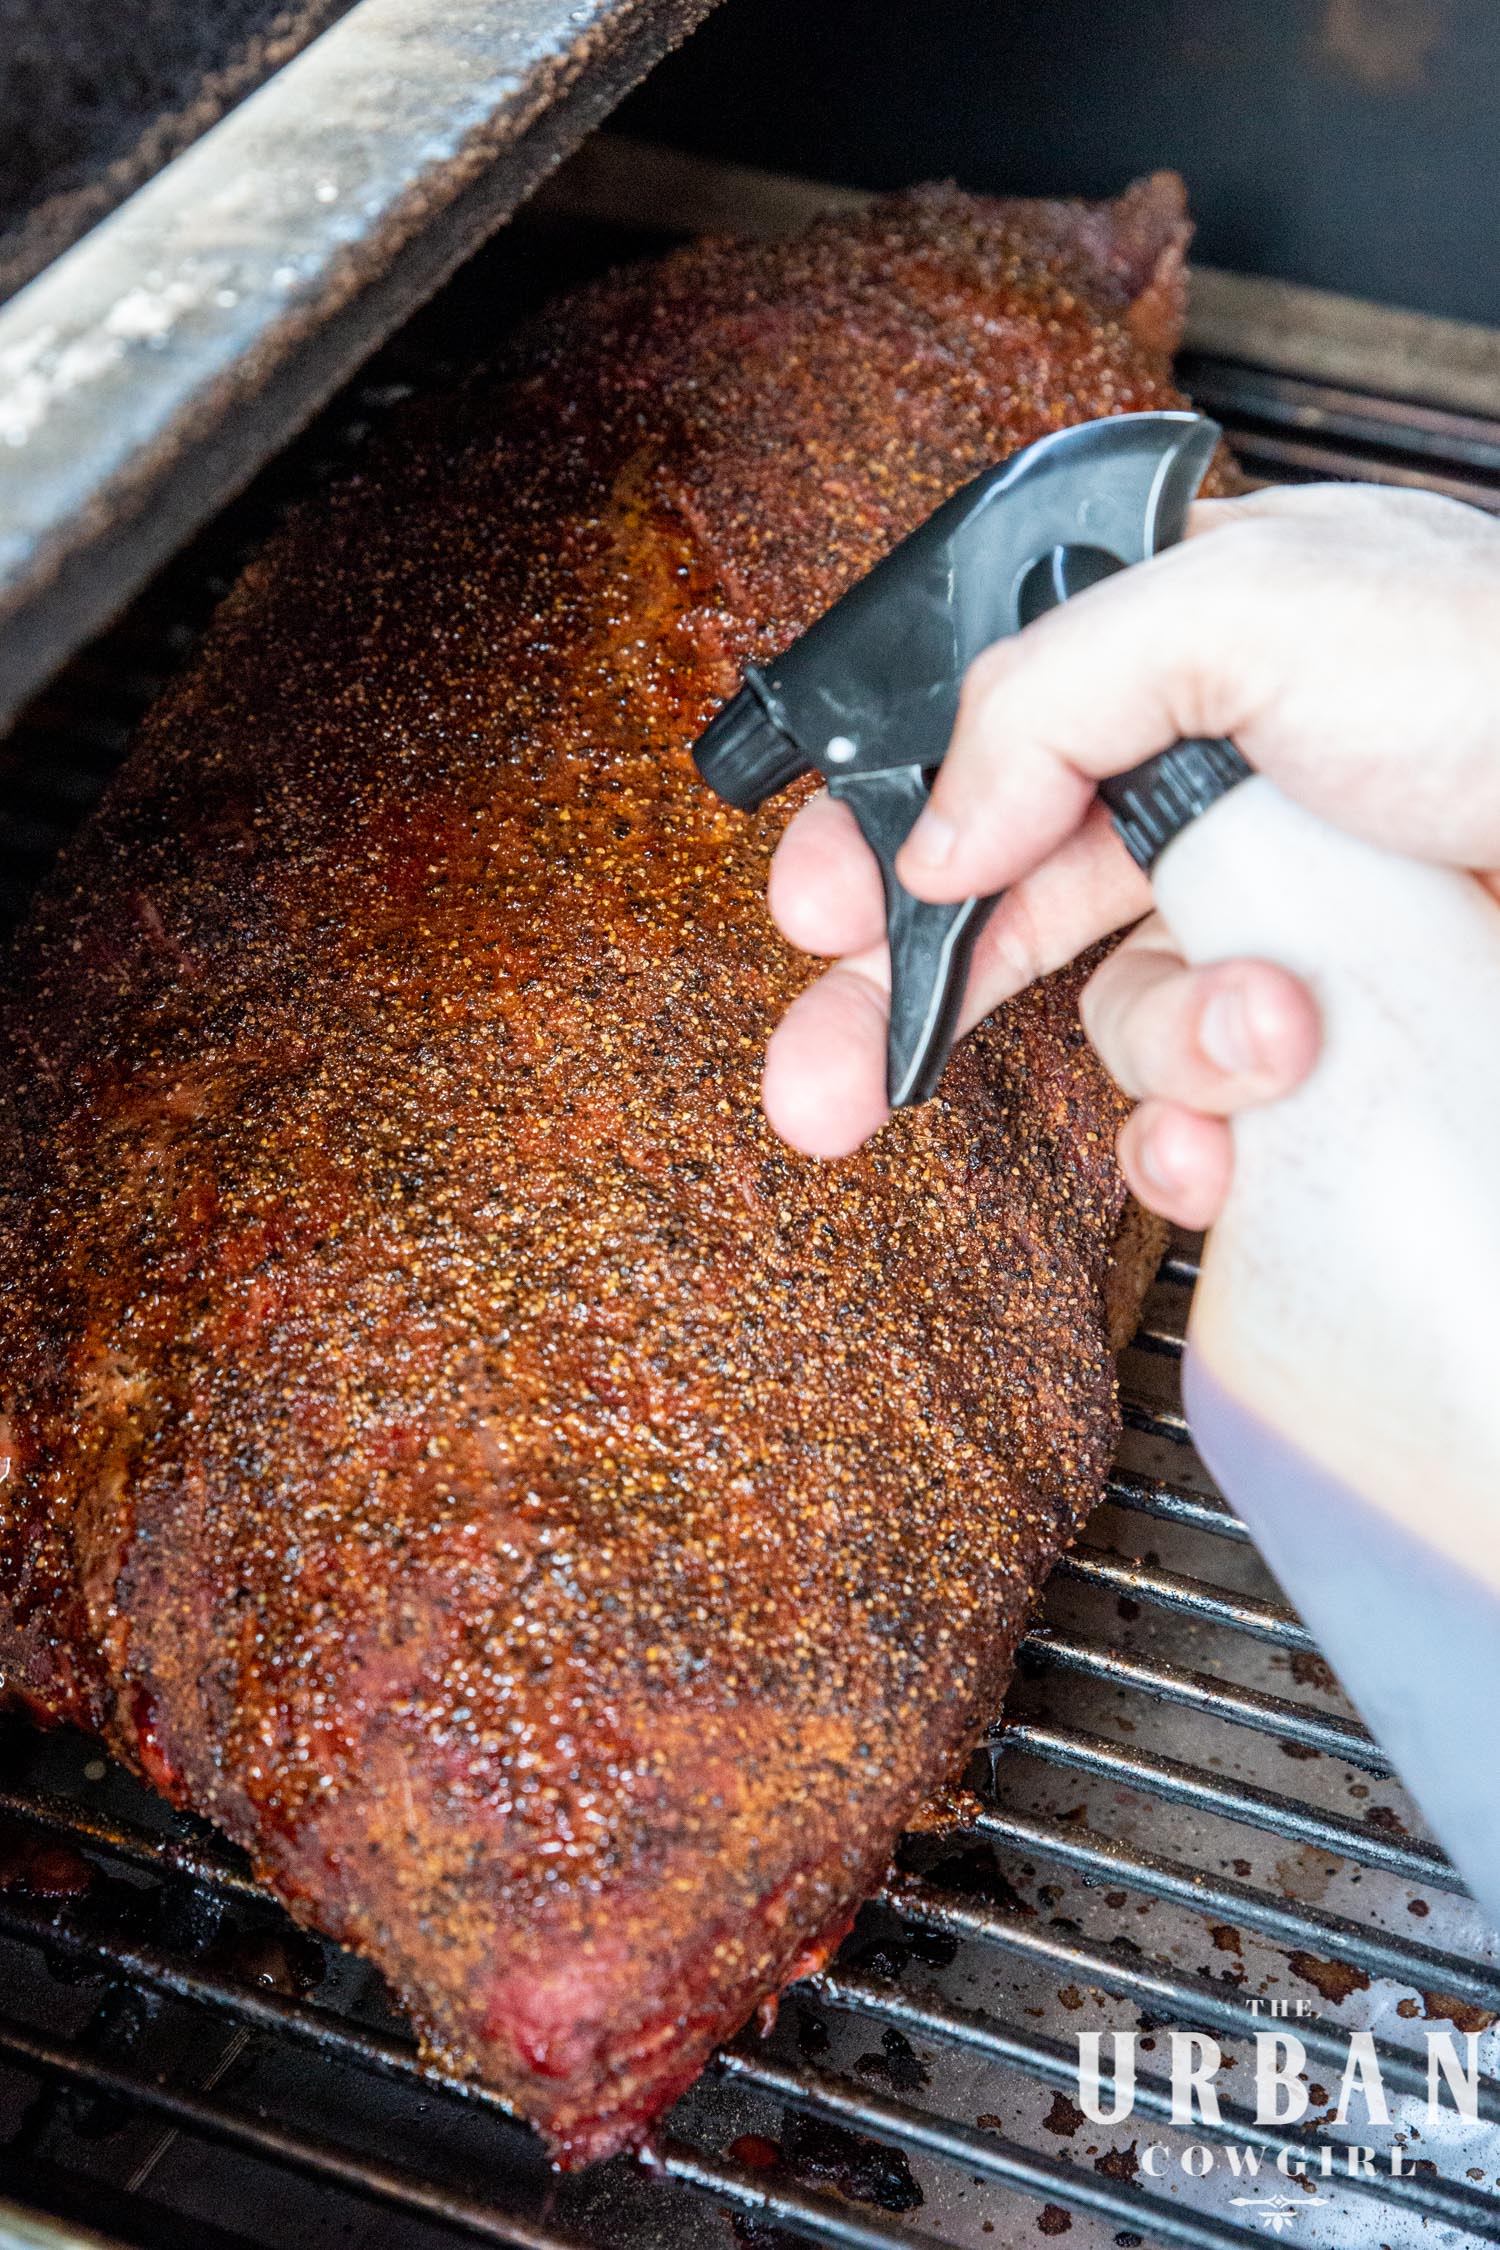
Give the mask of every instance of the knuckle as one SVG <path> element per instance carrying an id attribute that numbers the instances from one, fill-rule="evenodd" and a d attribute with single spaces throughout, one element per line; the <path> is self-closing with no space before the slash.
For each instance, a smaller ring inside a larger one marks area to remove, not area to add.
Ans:
<path id="1" fill-rule="evenodd" d="M 995 964 L 1020 986 L 1031 982 L 1046 969 L 1042 936 L 1034 907 L 1024 890 L 1009 893 L 991 921 L 988 942 Z"/>
<path id="2" fill-rule="evenodd" d="M 1002 688 L 1015 669 L 1017 643 L 1013 640 L 1001 640 L 990 645 L 971 661 L 962 683 L 960 697 L 960 711 L 985 703 Z"/>
<path id="3" fill-rule="evenodd" d="M 1147 1059 L 1141 1028 L 1142 1007 L 1130 976 L 1121 970 L 1110 976 L 1107 963 L 1086 986 L 1079 1005 L 1085 1032 L 1117 1084 L 1135 1099 L 1146 1093 Z"/>
<path id="4" fill-rule="evenodd" d="M 1096 969 L 1083 985 L 1079 998 L 1079 1014 L 1086 1034 L 1097 1046 L 1100 1033 L 1110 1011 L 1112 990 L 1121 976 L 1120 953 L 1117 949 Z"/>
<path id="5" fill-rule="evenodd" d="M 1085 1030 L 1116 1081 L 1133 1099 L 1191 1097 L 1198 1088 L 1184 1015 L 1189 972 L 1171 954 L 1156 948 L 1125 948 L 1103 964 L 1081 997 L 1080 1008 Z"/>
<path id="6" fill-rule="evenodd" d="M 1259 593 L 1292 549 L 1301 544 L 1300 528 L 1273 514 L 1248 514 L 1235 519 L 1212 538 L 1183 548 L 1196 566 L 1194 576 L 1199 597 L 1216 605 L 1237 600 L 1246 592 Z"/>

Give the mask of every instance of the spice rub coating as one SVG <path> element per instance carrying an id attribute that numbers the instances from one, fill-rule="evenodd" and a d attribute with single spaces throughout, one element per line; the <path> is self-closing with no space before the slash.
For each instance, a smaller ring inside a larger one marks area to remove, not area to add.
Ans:
<path id="1" fill-rule="evenodd" d="M 694 2076 L 713 2044 L 836 1942 L 913 1814 L 994 1712 L 1033 1594 L 1101 1489 L 1116 1431 L 1105 1302 L 1124 1198 L 1110 1149 L 1123 1106 L 1082 1042 L 1073 971 L 1012 1002 L 959 1052 L 939 1098 L 839 1166 L 796 1158 L 764 1126 L 756 1093 L 767 1031 L 808 974 L 765 918 L 766 863 L 786 807 L 746 821 L 696 783 L 688 747 L 749 660 L 771 656 L 965 478 L 1054 426 L 1169 402 L 1186 230 L 1177 183 L 1158 178 L 1110 206 L 1012 205 L 927 189 L 773 247 L 708 242 L 556 304 L 489 370 L 402 418 L 341 487 L 303 509 L 247 572 L 31 915 L 8 969 L 9 1116 L 0 1132 L 0 1278 L 4 1292 L 0 1666 L 38 1709 L 94 1727 L 170 1796 L 221 1823 L 295 1911 L 378 1961 L 432 2048 L 496 2084 L 574 2162 L 628 2142 Z"/>

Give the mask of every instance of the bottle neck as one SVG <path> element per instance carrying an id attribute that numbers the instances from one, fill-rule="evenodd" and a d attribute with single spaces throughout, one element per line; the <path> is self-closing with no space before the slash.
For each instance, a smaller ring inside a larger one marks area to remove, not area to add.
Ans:
<path id="1" fill-rule="evenodd" d="M 1109 777 L 1100 784 L 1099 794 L 1111 812 L 1117 832 L 1133 858 L 1149 876 L 1167 845 L 1204 812 L 1251 775 L 1251 769 L 1232 744 L 1223 738 L 1194 738 L 1181 741 L 1120 776 Z"/>

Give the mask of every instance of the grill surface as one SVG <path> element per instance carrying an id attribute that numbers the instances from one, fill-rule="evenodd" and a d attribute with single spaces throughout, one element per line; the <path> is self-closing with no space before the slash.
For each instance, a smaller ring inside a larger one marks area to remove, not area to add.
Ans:
<path id="1" fill-rule="evenodd" d="M 974 2250 L 1068 2232 L 1078 2245 L 1231 2245 L 1265 2237 L 1270 2195 L 1292 2198 L 1291 2236 L 1326 2246 L 1500 2241 L 1500 2080 L 1485 2081 L 1479 2121 L 1425 2118 L 1425 2028 L 1475 2030 L 1494 2069 L 1500 1951 L 1188 1446 L 1175 1379 L 1195 1262 L 1185 1242 L 1166 1261 L 1123 1369 L 1127 1433 L 1107 1502 L 1047 1590 L 1005 1718 L 971 1773 L 960 1830 L 912 1837 L 833 1967 L 790 1994 L 769 2037 L 742 2034 L 674 2111 L 652 2157 L 560 2181 L 492 2095 L 425 2067 L 373 1971 L 289 1923 L 214 1833 L 168 1809 L 79 1737 L 0 1721 L 0 2197 L 122 2243 L 232 2250 L 307 2244 L 434 2250 L 469 2240 L 554 2250 L 781 2250 L 808 2241 L 879 2250 Z M 210 605 L 288 495 L 318 481 L 394 398 L 445 375 L 489 303 L 523 301 L 600 256 L 598 235 L 536 220 L 502 238 L 337 403 L 316 430 L 30 711 L 0 755 L 0 914 L 8 921 L 115 764 L 138 712 L 190 646 Z M 1258 476 L 1363 475 L 1425 484 L 1500 508 L 1500 420 L 1439 412 L 1200 357 L 1183 374 Z M 1256 2127 L 1248 2045 L 1270 2002 L 1294 2011 L 1314 2093 L 1311 2129 Z M 1091 2126 L 1074 2107 L 1078 2029 L 1142 2032 L 1135 2115 L 1113 2128 Z M 1166 2090 L 1168 2028 L 1210 2032 L 1225 2051 L 1220 2123 L 1172 2126 Z M 1374 2029 L 1394 2124 L 1328 2126 L 1354 2026 Z M 1362 2142 L 1379 2152 L 1379 2175 L 1287 2182 L 1274 2158 Z M 1185 2177 L 1177 2156 L 1194 2143 L 1217 2152 L 1207 2178 Z M 1140 2167 L 1153 2143 L 1169 2152 L 1160 2179 Z M 1394 2181 L 1384 2167 L 1394 2137 L 1410 2171 Z"/>

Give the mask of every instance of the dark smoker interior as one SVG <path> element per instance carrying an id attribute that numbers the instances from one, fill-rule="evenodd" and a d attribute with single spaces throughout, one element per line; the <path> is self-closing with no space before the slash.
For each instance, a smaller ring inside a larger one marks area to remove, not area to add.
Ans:
<path id="1" fill-rule="evenodd" d="M 1104 195 L 1138 173 L 1173 165 L 1188 179 L 1203 261 L 1471 321 L 1500 321 L 1500 170 L 1494 150 L 1494 98 L 1500 78 L 1500 24 L 1481 0 L 1132 0 L 1115 7 L 1075 0 L 1040 10 L 953 0 L 915 11 L 898 0 L 835 0 L 813 9 L 788 0 L 736 0 L 655 73 L 618 115 L 621 128 L 746 163 L 880 188 L 946 175 L 977 191 Z"/>

